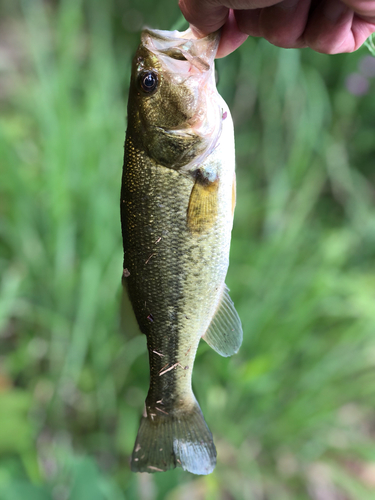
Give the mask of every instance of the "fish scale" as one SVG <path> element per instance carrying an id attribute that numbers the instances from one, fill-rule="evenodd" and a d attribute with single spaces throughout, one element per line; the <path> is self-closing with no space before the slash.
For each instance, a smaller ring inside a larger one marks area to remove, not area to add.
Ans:
<path id="1" fill-rule="evenodd" d="M 216 452 L 212 437 L 192 390 L 192 371 L 198 345 L 202 335 L 220 354 L 229 355 L 238 349 L 242 332 L 238 317 L 227 294 L 224 282 L 228 266 L 230 238 L 233 214 L 234 151 L 233 130 L 227 106 L 215 90 L 214 96 L 219 118 L 226 117 L 220 125 L 220 139 L 199 164 L 195 165 L 189 170 L 161 164 L 148 149 L 146 123 L 155 119 L 158 100 L 150 101 L 150 96 L 139 93 L 139 72 L 156 65 L 155 54 L 150 51 L 149 60 L 145 46 L 142 42 L 133 66 L 128 108 L 128 121 L 121 195 L 121 212 L 124 253 L 123 283 L 128 292 L 141 332 L 146 334 L 150 368 L 150 386 L 132 458 L 132 471 L 151 472 L 161 471 L 178 466 L 197 474 L 206 474 L 212 471 L 216 462 Z M 189 148 L 202 141 L 199 137 L 191 141 L 183 129 L 178 148 L 168 148 L 168 153 L 185 148 L 184 137 Z M 216 318 L 230 318 L 222 332 L 223 321 L 216 321 L 214 336 L 210 334 L 210 326 L 216 313 Z M 186 113 L 181 110 L 180 116 L 189 116 L 192 92 L 187 92 Z M 172 103 L 171 109 L 183 108 L 180 87 L 177 101 Z M 167 131 L 161 140 L 173 140 L 176 133 Z M 166 85 L 169 76 L 165 73 L 161 84 Z M 213 180 L 205 177 L 205 172 L 214 173 Z M 173 96 L 173 86 L 165 95 Z"/>

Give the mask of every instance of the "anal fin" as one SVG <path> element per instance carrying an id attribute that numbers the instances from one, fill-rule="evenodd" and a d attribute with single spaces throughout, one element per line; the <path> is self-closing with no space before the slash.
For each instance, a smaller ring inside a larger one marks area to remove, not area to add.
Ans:
<path id="1" fill-rule="evenodd" d="M 243 336 L 241 321 L 229 295 L 229 291 L 226 285 L 224 285 L 223 293 L 219 305 L 203 338 L 216 352 L 225 357 L 230 356 L 238 352 L 242 342 Z"/>

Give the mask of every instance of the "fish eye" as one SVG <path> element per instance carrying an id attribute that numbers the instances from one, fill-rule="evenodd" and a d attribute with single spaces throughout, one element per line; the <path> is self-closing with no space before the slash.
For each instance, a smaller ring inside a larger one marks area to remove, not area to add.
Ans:
<path id="1" fill-rule="evenodd" d="M 141 88 L 144 92 L 149 93 L 153 92 L 157 87 L 158 83 L 158 76 L 156 72 L 152 71 L 145 71 L 141 73 L 139 77 L 139 81 Z"/>

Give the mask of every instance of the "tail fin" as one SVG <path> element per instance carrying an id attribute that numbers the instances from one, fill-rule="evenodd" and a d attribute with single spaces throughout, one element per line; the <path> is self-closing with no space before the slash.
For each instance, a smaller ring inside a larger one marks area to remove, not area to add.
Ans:
<path id="1" fill-rule="evenodd" d="M 195 474 L 205 475 L 210 473 L 214 470 L 216 463 L 216 450 L 211 433 L 204 419 L 204 417 L 197 402 L 194 407 L 189 411 L 184 412 L 180 410 L 174 414 L 150 414 L 142 417 L 131 461 L 131 469 L 135 472 L 153 472 L 164 471 L 178 467 Z"/>

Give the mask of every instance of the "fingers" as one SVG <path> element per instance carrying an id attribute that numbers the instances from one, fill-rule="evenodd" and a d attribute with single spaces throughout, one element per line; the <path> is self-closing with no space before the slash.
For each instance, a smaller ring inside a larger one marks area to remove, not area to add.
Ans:
<path id="1" fill-rule="evenodd" d="M 356 51 L 371 34 L 375 32 L 375 1 L 365 0 L 336 0 L 323 0 L 318 3 L 311 4 L 311 0 L 285 0 L 275 5 L 260 9 L 235 11 L 238 30 L 252 36 L 263 37 L 276 46 L 287 48 L 294 48 L 309 47 L 318 52 L 330 54 Z"/>
<path id="2" fill-rule="evenodd" d="M 280 47 L 291 48 L 309 47 L 316 51 L 330 54 L 356 51 L 371 34 L 375 32 L 375 0 L 236 0 L 179 0 L 179 4 L 183 14 L 199 37 L 223 27 L 222 35 L 217 57 L 223 57 L 230 53 L 243 43 L 247 35 L 263 37 L 273 44 Z"/>
<path id="3" fill-rule="evenodd" d="M 240 46 L 248 37 L 248 35 L 240 31 L 239 32 L 233 10 L 231 9 L 229 13 L 228 17 L 223 27 L 222 27 L 220 43 L 218 49 L 216 57 L 220 58 L 224 57 L 232 52 Z"/>
<path id="4" fill-rule="evenodd" d="M 305 47 L 305 43 L 302 36 L 304 32 L 308 19 L 310 7 L 310 0 L 285 0 L 275 5 L 254 11 L 236 11 L 236 17 L 239 30 L 253 36 L 261 36 L 267 39 L 271 43 L 280 47 L 289 48 Z"/>
<path id="5" fill-rule="evenodd" d="M 375 23 L 375 2 L 372 0 L 343 0 L 344 3 L 350 8 L 360 17 L 364 19 L 369 22 Z"/>
<path id="6" fill-rule="evenodd" d="M 236 49 L 247 39 L 248 35 L 238 30 L 237 24 L 232 10 L 226 7 L 212 7 L 212 4 L 199 0 L 179 0 L 179 6 L 185 18 L 190 24 L 191 29 L 195 32 L 197 36 L 203 36 L 222 28 L 221 37 L 216 57 L 219 58 L 226 56 Z"/>
<path id="7" fill-rule="evenodd" d="M 179 5 L 182 12 L 194 31 L 200 36 L 210 33 L 224 26 L 217 57 L 223 57 L 233 51 L 245 41 L 247 35 L 256 36 L 261 36 L 277 46 L 291 48 L 301 47 L 305 46 L 302 36 L 306 25 L 310 6 L 310 0 L 210 0 L 179 0 Z M 235 9 L 234 15 L 229 16 L 229 7 Z M 222 2 L 226 6 L 220 5 Z"/>
<path id="8" fill-rule="evenodd" d="M 317 52 L 332 54 L 347 52 L 352 52 L 358 49 L 375 29 L 375 15 L 374 18 L 374 23 L 370 22 L 359 16 L 354 12 L 351 6 L 358 7 L 360 4 L 360 11 L 363 12 L 360 2 L 356 2 L 352 0 L 350 5 L 339 0 L 326 0 L 319 4 L 312 14 L 305 31 L 304 38 L 307 45 Z M 367 1 L 367 6 L 371 3 L 374 7 L 374 2 Z M 371 9 L 365 12 L 372 13 Z"/>
<path id="9" fill-rule="evenodd" d="M 228 17 L 229 9 L 255 9 L 259 7 L 266 7 L 280 2 L 282 0 L 179 0 L 179 6 L 185 18 L 191 25 L 194 31 L 201 35 L 205 35 L 214 31 L 222 27 L 225 23 Z"/>
<path id="10" fill-rule="evenodd" d="M 246 0 L 223 0 L 226 6 L 218 5 L 222 0 L 211 0 L 210 2 L 202 0 L 179 0 L 180 9 L 192 28 L 199 36 L 203 36 L 224 26 L 217 57 L 223 57 L 232 52 L 245 41 L 248 35 L 264 37 L 272 43 L 281 47 L 303 47 L 304 43 L 301 38 L 307 19 L 310 4 L 310 0 L 254 0 L 250 2 Z M 230 16 L 228 7 L 237 9 Z M 261 8 L 255 8 L 258 4 Z"/>

